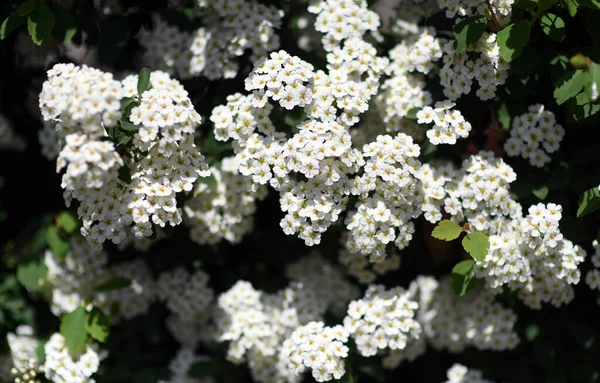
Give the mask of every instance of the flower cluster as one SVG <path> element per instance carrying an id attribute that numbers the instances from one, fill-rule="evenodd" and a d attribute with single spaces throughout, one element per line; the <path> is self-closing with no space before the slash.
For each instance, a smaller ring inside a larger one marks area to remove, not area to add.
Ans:
<path id="1" fill-rule="evenodd" d="M 159 380 L 158 383 L 214 383 L 215 381 L 212 377 L 208 376 L 204 377 L 190 377 L 189 373 L 194 363 L 203 361 L 204 358 L 195 354 L 192 348 L 180 348 L 177 352 L 174 358 L 169 362 L 169 368 L 171 375 L 169 380 Z"/>
<path id="2" fill-rule="evenodd" d="M 481 15 L 490 18 L 495 22 L 497 27 L 500 28 L 510 22 L 514 0 L 492 0 L 483 2 L 478 0 L 437 0 L 439 7 L 445 9 L 445 16 L 448 18 L 453 18 L 457 16 L 463 17 L 477 15 Z"/>
<path id="3" fill-rule="evenodd" d="M 347 315 L 344 319 L 344 327 L 353 337 L 360 354 L 367 357 L 375 355 L 382 349 L 399 350 L 404 349 L 410 340 L 418 338 L 421 332 L 421 325 L 414 319 L 418 304 L 408 299 L 406 291 L 399 287 L 387 290 L 381 285 L 370 285 L 367 290 L 363 299 L 350 302 Z"/>
<path id="4" fill-rule="evenodd" d="M 193 198 L 186 202 L 184 209 L 184 221 L 190 228 L 190 238 L 199 244 L 214 244 L 224 239 L 232 243 L 239 243 L 244 235 L 253 229 L 253 214 L 256 209 L 256 201 L 266 198 L 266 188 L 262 185 L 254 185 L 251 178 L 242 176 L 239 172 L 239 159 L 235 157 L 222 158 L 220 169 L 213 167 L 209 168 L 215 183 L 199 181 L 195 186 Z"/>
<path id="5" fill-rule="evenodd" d="M 597 240 L 593 240 L 592 244 L 594 248 L 594 253 L 591 257 L 591 261 L 594 268 L 587 273 L 585 279 L 585 283 L 592 289 L 600 290 L 600 246 Z"/>
<path id="6" fill-rule="evenodd" d="M 195 12 L 204 22 L 203 26 L 192 32 L 182 31 L 156 18 L 154 29 L 140 31 L 139 40 L 145 51 L 143 57 L 144 62 L 153 68 L 163 70 L 184 79 L 202 75 L 211 80 L 236 77 L 239 70 L 238 60 L 248 49 L 252 61 L 279 47 L 279 38 L 274 32 L 281 24 L 282 13 L 274 7 L 261 4 L 255 1 L 232 0 L 220 0 L 213 2 L 198 0 Z"/>
<path id="7" fill-rule="evenodd" d="M 475 79 L 479 86 L 475 95 L 482 100 L 490 100 L 495 96 L 498 86 L 505 84 L 510 66 L 499 54 L 499 47 L 496 41 L 496 34 L 484 32 L 482 37 L 465 51 L 461 52 L 456 52 L 453 45 L 453 41 L 446 42 L 443 47 L 443 66 L 440 71 L 440 81 L 444 89 L 444 95 L 451 100 L 457 100 L 461 95 L 470 93 Z"/>
<path id="8" fill-rule="evenodd" d="M 209 320 L 214 295 L 213 291 L 208 285 L 209 276 L 201 270 L 197 270 L 193 275 L 183 268 L 179 268 L 162 273 L 159 277 L 157 283 L 157 294 L 159 299 L 165 301 L 167 308 L 173 313 L 167 320 L 167 326 L 178 342 L 186 347 L 193 348 L 206 334 L 202 333 L 201 328 Z"/>
<path id="9" fill-rule="evenodd" d="M 536 104 L 528 107 L 528 112 L 514 118 L 512 122 L 512 128 L 510 131 L 510 136 L 504 144 L 504 148 L 508 156 L 519 156 L 528 160 L 534 167 L 542 167 L 551 161 L 549 154 L 556 152 L 559 148 L 562 140 L 565 134 L 564 128 L 556 122 L 554 113 L 546 109 L 542 104 Z"/>
<path id="10" fill-rule="evenodd" d="M 54 333 L 47 342 L 44 347 L 46 358 L 44 369 L 46 378 L 55 383 L 79 383 L 94 382 L 90 378 L 98 369 L 101 359 L 101 355 L 95 344 L 86 345 L 84 351 L 75 357 L 70 354 L 65 344 L 65 340 L 62 335 L 58 333 Z"/>
<path id="11" fill-rule="evenodd" d="M 471 129 L 471 125 L 462 115 L 458 110 L 449 111 L 455 105 L 449 101 L 435 102 L 434 108 L 427 106 L 420 110 L 416 115 L 418 124 L 428 124 L 433 122 L 434 126 L 428 130 L 426 134 L 429 140 L 433 145 L 446 144 L 455 145 L 458 137 L 467 138 Z"/>
<path id="12" fill-rule="evenodd" d="M 458 364 L 454 364 L 447 372 L 447 378 L 448 380 L 443 383 L 495 383 L 483 378 L 483 374 L 480 370 L 474 369 L 470 369 L 464 365 Z"/>
<path id="13" fill-rule="evenodd" d="M 348 341 L 349 333 L 344 327 L 339 325 L 331 327 L 325 326 L 323 322 L 309 322 L 308 324 L 298 327 L 283 344 L 282 348 L 282 352 L 289 360 L 288 367 L 294 374 L 298 375 L 309 369 L 312 371 L 312 375 L 316 381 L 321 382 L 341 378 L 345 373 L 345 365 L 343 359 L 347 357 L 349 349 L 345 344 Z"/>
<path id="14" fill-rule="evenodd" d="M 15 383 L 34 383 L 38 381 L 38 374 L 43 373 L 43 367 L 37 357 L 36 351 L 39 346 L 39 341 L 34 336 L 33 328 L 26 325 L 21 325 L 16 328 L 16 333 L 9 332 L 6 337 L 6 340 L 10 350 L 10 359 L 7 363 L 9 371 L 4 378 L 8 381 L 11 375 Z M 0 370 L 0 379 L 4 377 L 2 375 Z"/>

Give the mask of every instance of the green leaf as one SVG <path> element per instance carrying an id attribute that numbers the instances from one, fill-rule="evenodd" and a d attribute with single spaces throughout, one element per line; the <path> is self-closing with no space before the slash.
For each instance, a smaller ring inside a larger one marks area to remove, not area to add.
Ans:
<path id="1" fill-rule="evenodd" d="M 45 264 L 42 260 L 37 261 L 33 261 L 28 263 L 20 264 L 17 270 L 17 279 L 21 285 L 30 291 L 35 292 L 40 291 L 43 285 L 45 277 L 46 277 L 48 270 Z"/>
<path id="2" fill-rule="evenodd" d="M 117 61 L 125 49 L 131 37 L 131 32 L 126 18 L 122 15 L 110 15 L 101 23 L 100 34 L 98 40 L 98 53 L 101 61 L 106 64 L 111 65 Z"/>
<path id="3" fill-rule="evenodd" d="M 416 117 L 417 113 L 423 108 L 418 107 L 414 107 L 410 109 L 406 112 L 405 118 L 416 120 L 414 119 L 418 118 Z"/>
<path id="4" fill-rule="evenodd" d="M 35 10 L 36 6 L 36 0 L 26 0 L 22 3 L 21 3 L 17 9 L 17 14 L 21 16 L 26 16 L 30 14 Z"/>
<path id="5" fill-rule="evenodd" d="M 463 247 L 475 260 L 480 261 L 484 260 L 488 252 L 490 245 L 488 237 L 484 233 L 480 232 L 473 232 L 468 234 L 463 238 L 462 243 Z"/>
<path id="6" fill-rule="evenodd" d="M 39 339 L 38 344 L 38 345 L 35 350 L 35 353 L 39 363 L 43 365 L 46 359 L 45 346 L 47 339 Z"/>
<path id="7" fill-rule="evenodd" d="M 118 146 L 123 146 L 127 144 L 131 139 L 131 136 L 130 136 L 119 131 L 119 133 L 118 131 L 115 138 Z"/>
<path id="8" fill-rule="evenodd" d="M 55 25 L 55 18 L 51 8 L 44 4 L 40 4 L 36 8 L 34 12 L 30 14 L 27 20 L 28 31 L 34 43 L 40 47 L 50 35 Z"/>
<path id="9" fill-rule="evenodd" d="M 125 120 L 121 120 L 120 122 L 121 128 L 127 131 L 137 131 L 142 126 L 137 125 Z"/>
<path id="10" fill-rule="evenodd" d="M 467 293 L 472 290 L 477 286 L 478 282 L 475 276 L 474 265 L 475 267 L 475 260 L 470 259 L 459 262 L 455 265 L 452 270 L 452 285 L 453 289 L 458 296 L 463 296 Z"/>
<path id="11" fill-rule="evenodd" d="M 67 314 L 62 318 L 60 326 L 60 334 L 64 337 L 66 346 L 71 354 L 76 354 L 81 351 L 87 341 L 86 320 L 86 311 L 82 306 Z"/>
<path id="12" fill-rule="evenodd" d="M 499 51 L 500 55 L 505 61 L 510 62 L 521 54 L 522 50 L 528 43 L 530 35 L 530 25 L 528 21 L 523 20 L 509 25 L 497 33 L 497 42 L 499 46 Z"/>
<path id="13" fill-rule="evenodd" d="M 456 52 L 464 52 L 470 45 L 478 41 L 481 37 L 487 24 L 487 20 L 485 16 L 473 16 L 463 20 L 455 25 L 453 28 L 453 35 L 456 42 Z"/>
<path id="14" fill-rule="evenodd" d="M 582 69 L 570 72 L 565 75 L 557 81 L 556 86 L 554 93 L 554 97 L 556 98 L 556 102 L 560 105 L 562 104 L 571 98 L 576 96 L 583 88 L 585 84 L 588 79 L 588 75 Z"/>
<path id="15" fill-rule="evenodd" d="M 26 23 L 27 19 L 28 18 L 18 15 L 15 11 L 6 18 L 0 26 L 0 40 L 5 39 L 7 35 L 15 29 Z"/>
<path id="16" fill-rule="evenodd" d="M 64 259 L 71 248 L 70 243 L 66 239 L 62 237 L 58 229 L 54 226 L 50 226 L 47 230 L 45 236 L 46 242 L 52 251 L 53 251 L 54 255 L 62 259 Z"/>
<path id="17" fill-rule="evenodd" d="M 594 187 L 584 192 L 579 201 L 579 205 L 577 213 L 577 217 L 579 218 L 594 212 L 600 208 L 600 191 L 598 187 Z"/>
<path id="18" fill-rule="evenodd" d="M 137 105 L 136 99 L 131 97 L 126 97 L 122 99 L 121 104 L 121 109 L 122 115 L 128 117 L 132 108 L 136 105 Z"/>
<path id="19" fill-rule="evenodd" d="M 541 200 L 544 200 L 547 196 L 549 191 L 548 187 L 544 186 L 543 186 L 539 188 L 532 191 L 532 192 L 535 196 Z"/>
<path id="20" fill-rule="evenodd" d="M 56 21 L 55 26 L 52 32 L 52 36 L 56 38 L 59 42 L 69 42 L 73 38 L 77 31 L 77 23 L 72 13 L 68 11 L 61 7 L 53 7 L 54 14 Z"/>
<path id="21" fill-rule="evenodd" d="M 122 277 L 115 277 L 99 285 L 94 290 L 98 292 L 103 292 L 120 289 L 125 288 L 131 286 L 132 280 Z"/>
<path id="22" fill-rule="evenodd" d="M 59 227 L 67 234 L 72 235 L 76 233 L 80 226 L 78 218 L 70 211 L 64 211 L 60 213 L 58 220 Z"/>
<path id="23" fill-rule="evenodd" d="M 147 90 L 149 88 L 150 82 L 150 76 L 151 72 L 149 68 L 145 67 L 143 67 L 140 72 L 138 78 L 137 86 L 138 94 L 141 96 L 143 92 Z"/>
<path id="24" fill-rule="evenodd" d="M 463 230 L 461 226 L 449 220 L 443 220 L 433 229 L 432 234 L 433 237 L 441 240 L 450 241 L 458 238 L 462 231 Z"/>
<path id="25" fill-rule="evenodd" d="M 560 42 L 564 39 L 566 30 L 564 20 L 560 17 L 552 13 L 547 12 L 541 17 L 540 21 L 540 25 L 544 33 L 549 36 L 552 40 Z"/>
<path id="26" fill-rule="evenodd" d="M 573 17 L 576 15 L 579 5 L 579 0 L 564 0 L 564 2 L 566 5 L 568 10 L 571 17 Z"/>
<path id="27" fill-rule="evenodd" d="M 91 311 L 87 313 L 85 324 L 85 329 L 90 336 L 94 339 L 100 342 L 105 342 L 108 337 L 110 331 L 108 318 L 106 316 L 101 310 L 94 306 Z"/>
<path id="28" fill-rule="evenodd" d="M 600 111 L 600 102 L 592 102 L 586 92 L 582 92 L 575 97 L 570 99 L 567 105 L 567 109 L 566 118 L 567 122 L 572 123 L 577 122 L 582 122 L 588 118 L 593 116 Z"/>

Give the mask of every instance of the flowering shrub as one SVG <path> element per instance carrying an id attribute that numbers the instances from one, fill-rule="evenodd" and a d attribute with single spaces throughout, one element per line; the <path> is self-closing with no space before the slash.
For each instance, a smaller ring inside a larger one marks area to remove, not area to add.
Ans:
<path id="1" fill-rule="evenodd" d="M 0 10 L 0 155 L 5 165 L 0 172 L 0 246 L 0 382 L 263 382 L 268 383 L 417 381 L 459 383 L 555 381 L 600 383 L 600 329 L 600 158 L 598 152 L 600 113 L 600 2 L 596 0 L 213 0 L 105 0 L 9 0 Z"/>

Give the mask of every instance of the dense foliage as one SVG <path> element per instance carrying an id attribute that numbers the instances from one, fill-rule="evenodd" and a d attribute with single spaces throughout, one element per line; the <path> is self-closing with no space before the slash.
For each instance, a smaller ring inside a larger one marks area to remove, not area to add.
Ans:
<path id="1" fill-rule="evenodd" d="M 292 382 L 311 381 L 376 382 L 600 382 L 600 184 L 600 22 L 600 0 L 151 0 L 8 0 L 0 7 L 0 161 L 0 223 L 0 382 Z"/>

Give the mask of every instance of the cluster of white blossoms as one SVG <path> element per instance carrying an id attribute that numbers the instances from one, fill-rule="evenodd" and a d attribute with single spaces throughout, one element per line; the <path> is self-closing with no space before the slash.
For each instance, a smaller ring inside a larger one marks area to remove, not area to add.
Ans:
<path id="1" fill-rule="evenodd" d="M 490 350 L 501 351 L 515 348 L 520 340 L 514 328 L 517 319 L 516 315 L 512 310 L 504 308 L 498 303 L 494 302 L 494 293 L 480 287 L 468 293 L 465 297 L 458 297 L 451 286 L 451 277 L 444 277 L 438 281 L 432 277 L 419 276 L 411 283 L 405 299 L 419 303 L 415 318 L 422 329 L 421 336 L 414 338 L 409 338 L 405 348 L 391 351 L 382 361 L 384 367 L 388 369 L 396 368 L 400 363 L 406 360 L 411 361 L 425 353 L 428 345 L 438 350 L 447 350 L 453 353 L 461 353 L 468 347 L 474 347 L 479 350 Z"/>
<path id="2" fill-rule="evenodd" d="M 312 321 L 295 329 L 288 339 L 283 343 L 282 350 L 283 355 L 288 359 L 288 367 L 294 374 L 298 375 L 310 369 L 315 380 L 319 382 L 328 381 L 332 379 L 340 379 L 345 373 L 345 365 L 343 359 L 347 357 L 349 349 L 345 344 L 348 341 L 349 333 L 343 326 L 339 325 L 331 327 L 325 326 L 323 322 Z"/>
<path id="3" fill-rule="evenodd" d="M 354 178 L 351 193 L 359 197 L 356 210 L 350 211 L 345 220 L 345 224 L 350 234 L 346 238 L 345 247 L 352 252 L 370 256 L 371 262 L 378 261 L 386 256 L 385 248 L 388 243 L 393 243 L 400 250 L 407 246 L 411 239 L 414 231 L 414 224 L 409 220 L 419 216 L 421 212 L 417 204 L 419 189 L 416 174 L 420 164 L 417 158 L 421 150 L 408 135 L 400 133 L 396 136 L 381 135 L 373 142 L 364 146 L 362 155 L 366 158 L 363 174 Z"/>
<path id="4" fill-rule="evenodd" d="M 0 114 L 0 150 L 11 150 L 20 151 L 24 150 L 26 146 L 26 142 L 19 136 L 15 134 L 14 130 L 11 123 L 4 115 Z"/>
<path id="5" fill-rule="evenodd" d="M 323 46 L 326 51 L 330 51 L 339 44 L 342 40 L 347 39 L 358 38 L 362 40 L 362 36 L 368 31 L 375 32 L 380 24 L 380 19 L 376 13 L 368 9 L 366 0 L 316 0 L 311 3 L 308 8 L 308 12 L 312 13 L 317 15 L 314 27 L 316 30 L 324 34 L 322 41 Z"/>
<path id="6" fill-rule="evenodd" d="M 456 52 L 452 41 L 446 42 L 443 47 L 443 66 L 439 71 L 440 82 L 444 89 L 444 95 L 451 100 L 457 100 L 461 95 L 470 93 L 475 79 L 479 86 L 475 94 L 482 100 L 490 100 L 495 96 L 498 86 L 503 85 L 508 77 L 510 66 L 499 54 L 499 47 L 496 41 L 496 34 L 484 32 L 481 38 L 475 43 L 462 52 Z"/>
<path id="7" fill-rule="evenodd" d="M 462 115 L 460 111 L 456 110 L 450 110 L 454 105 L 450 100 L 436 102 L 433 108 L 427 105 L 416 114 L 418 124 L 429 124 L 433 122 L 434 126 L 426 132 L 427 137 L 433 145 L 446 144 L 455 145 L 458 138 L 467 138 L 471 129 L 471 125 Z"/>
<path id="8" fill-rule="evenodd" d="M 528 107 L 528 112 L 514 118 L 512 122 L 512 129 L 510 129 L 510 137 L 505 141 L 504 148 L 508 156 L 519 156 L 528 160 L 534 167 L 542 167 L 551 161 L 549 154 L 556 152 L 560 148 L 560 144 L 565 134 L 565 130 L 561 125 L 557 123 L 554 113 L 548 110 L 541 104 L 536 104 Z"/>
<path id="9" fill-rule="evenodd" d="M 214 183 L 207 183 L 202 180 L 198 181 L 193 192 L 194 197 L 187 201 L 184 207 L 184 221 L 190 228 L 190 238 L 198 244 L 215 244 L 224 239 L 231 243 L 239 243 L 244 235 L 253 229 L 254 217 L 253 215 L 256 209 L 256 201 L 264 199 L 268 193 L 264 185 L 255 185 L 251 178 L 245 177 L 239 173 L 239 159 L 235 157 L 228 157 L 221 160 L 220 169 L 214 166 L 210 168 Z"/>
<path id="10" fill-rule="evenodd" d="M 471 369 L 463 365 L 459 364 L 454 364 L 447 372 L 447 378 L 448 380 L 443 383 L 494 383 L 493 381 L 487 380 L 483 378 L 483 373 L 479 370 L 475 369 Z"/>
<path id="11" fill-rule="evenodd" d="M 158 383 L 214 383 L 215 381 L 212 377 L 208 376 L 204 377 L 191 377 L 188 375 L 194 363 L 202 361 L 206 359 L 195 354 L 193 349 L 184 347 L 178 350 L 174 358 L 169 363 L 169 368 L 171 375 L 168 380 L 159 380 Z"/>
<path id="12" fill-rule="evenodd" d="M 261 382 L 285 381 L 290 382 L 300 381 L 297 375 L 289 366 L 291 353 L 295 347 L 286 348 L 281 346 L 289 344 L 288 339 L 294 330 L 312 321 L 322 321 L 324 313 L 329 309 L 340 314 L 344 312 L 347 302 L 359 295 L 357 289 L 343 278 L 343 273 L 315 253 L 287 266 L 286 276 L 291 280 L 289 286 L 273 294 L 268 294 L 254 288 L 249 282 L 239 281 L 231 288 L 219 296 L 217 307 L 213 318 L 216 324 L 217 332 L 216 340 L 220 342 L 229 341 L 228 359 L 235 363 L 247 361 L 254 379 Z"/>
<path id="13" fill-rule="evenodd" d="M 281 107 L 290 110 L 297 106 L 303 107 L 311 103 L 312 99 L 312 90 L 306 86 L 308 82 L 314 75 L 314 69 L 312 65 L 302 60 L 296 56 L 292 56 L 283 50 L 278 52 L 272 52 L 268 59 L 264 57 L 255 63 L 254 70 L 245 80 L 245 87 L 247 91 L 253 91 L 253 106 L 259 108 L 264 107 L 268 99 L 278 102 Z"/>
<path id="14" fill-rule="evenodd" d="M 540 309 L 543 302 L 549 302 L 555 306 L 561 306 L 571 301 L 574 297 L 573 285 L 579 282 L 581 275 L 578 265 L 584 260 L 586 253 L 581 247 L 564 238 L 559 229 L 559 222 L 562 216 L 562 206 L 550 203 L 546 205 L 540 204 L 531 206 L 526 217 L 515 216 L 513 221 L 505 222 L 504 227 L 495 234 L 490 236 L 490 249 L 485 259 L 476 265 L 476 275 L 485 278 L 487 287 L 497 291 L 504 285 L 518 292 L 520 299 L 531 308 Z"/>
<path id="15" fill-rule="evenodd" d="M 56 315 L 70 312 L 90 300 L 108 313 L 113 304 L 118 303 L 119 309 L 118 314 L 124 318 L 129 319 L 146 313 L 155 296 L 154 282 L 145 261 L 138 259 L 134 261 L 120 263 L 107 267 L 108 257 L 105 252 L 92 246 L 81 237 L 73 237 L 70 241 L 71 250 L 66 255 L 64 259 L 59 258 L 50 250 L 46 251 L 44 259 L 48 271 L 45 281 L 52 289 L 51 294 L 51 311 Z M 131 281 L 130 286 L 103 292 L 97 291 L 97 287 L 117 277 L 124 278 Z"/>
<path id="16" fill-rule="evenodd" d="M 600 290 L 600 246 L 597 239 L 592 242 L 594 250 L 594 254 L 591 256 L 591 260 L 593 267 L 586 275 L 585 282 L 591 289 Z"/>
<path id="17" fill-rule="evenodd" d="M 448 18 L 454 18 L 458 15 L 460 17 L 466 17 L 476 15 L 485 16 L 496 24 L 496 27 L 501 28 L 510 22 L 510 18 L 512 14 L 512 7 L 515 1 L 513 0 L 490 0 L 486 1 L 472 0 L 437 0 L 439 7 L 445 9 L 445 16 Z"/>
<path id="18" fill-rule="evenodd" d="M 6 341 L 10 350 L 10 355 L 6 363 L 7 372 L 3 372 L 0 366 L 0 379 L 4 379 L 7 382 L 12 379 L 15 383 L 32 383 L 39 382 L 38 375 L 43 374 L 43 367 L 37 357 L 36 351 L 39 346 L 39 342 L 34 336 L 34 332 L 32 327 L 27 325 L 21 325 L 16 328 L 15 333 L 9 332 L 6 337 Z"/>
<path id="19" fill-rule="evenodd" d="M 401 350 L 405 348 L 408 342 L 419 337 L 421 332 L 421 327 L 414 317 L 419 305 L 414 301 L 407 298 L 408 294 L 404 289 L 398 287 L 388 290 L 382 285 L 370 285 L 362 299 L 349 302 L 347 315 L 344 319 L 344 327 L 352 336 L 360 354 L 367 357 L 372 356 L 385 349 L 396 350 Z"/>
<path id="20" fill-rule="evenodd" d="M 370 259 L 359 252 L 353 252 L 342 246 L 338 258 L 339 262 L 346 267 L 346 270 L 348 274 L 356 278 L 362 284 L 372 284 L 378 276 L 384 275 L 391 271 L 398 270 L 401 264 L 401 259 L 397 251 L 388 252 L 388 254 L 383 258 L 381 258 L 374 262 L 371 262 Z M 348 234 L 344 233 L 341 238 L 341 244 L 347 243 L 346 237 Z"/>
<path id="21" fill-rule="evenodd" d="M 85 346 L 84 350 L 75 357 L 70 354 L 65 344 L 65 340 L 62 335 L 58 333 L 54 333 L 46 343 L 44 347 L 46 358 L 44 365 L 44 370 L 46 378 L 52 382 L 57 383 L 91 383 L 95 382 L 91 377 L 98 369 L 102 355 L 95 343 L 89 344 Z"/>
<path id="22" fill-rule="evenodd" d="M 207 334 L 202 331 L 210 317 L 214 295 L 213 290 L 208 286 L 209 276 L 200 269 L 191 274 L 181 266 L 173 270 L 161 273 L 157 282 L 157 294 L 159 299 L 166 302 L 166 306 L 172 314 L 167 320 L 167 326 L 177 341 L 185 347 L 193 349 L 200 340 L 207 338 Z"/>
<path id="23" fill-rule="evenodd" d="M 65 144 L 57 158 L 57 171 L 67 167 L 62 184 L 67 204 L 73 198 L 79 201 L 78 214 L 83 223 L 82 232 L 90 241 L 99 244 L 108 239 L 118 244 L 127 236 L 126 228 L 133 223 L 132 232 L 138 237 L 151 236 L 153 224 L 163 227 L 168 223 L 173 226 L 181 222 L 182 216 L 175 199 L 176 193 L 191 190 L 197 177 L 211 174 L 202 156 L 197 150 L 193 141 L 196 124 L 201 121 L 181 84 L 163 72 L 152 72 L 150 76 L 151 87 L 131 102 L 136 93 L 137 75 L 130 75 L 121 82 L 112 79 L 112 75 L 87 67 L 76 67 L 71 64 L 57 64 L 49 72 L 40 97 L 40 107 L 45 120 L 54 122 L 56 131 L 64 138 Z M 118 129 L 117 123 L 121 118 L 121 102 L 134 103 L 129 118 L 132 124 L 141 124 L 134 133 L 132 143 L 137 152 L 120 155 L 109 138 L 108 130 Z M 119 168 L 124 165 L 129 169 L 131 181 L 119 178 Z M 51 135 L 46 135 L 47 140 L 52 140 Z"/>
<path id="24" fill-rule="evenodd" d="M 196 0 L 195 14 L 202 22 L 202 26 L 192 32 L 182 31 L 157 18 L 152 30 L 141 30 L 138 37 L 140 43 L 145 49 L 142 60 L 150 67 L 168 72 L 184 79 L 200 76 L 213 80 L 236 77 L 239 70 L 238 58 L 250 50 L 250 60 L 254 61 L 271 51 L 279 47 L 279 37 L 274 33 L 281 23 L 282 13 L 272 6 L 265 5 L 255 1 L 233 0 L 220 0 L 214 1 Z"/>

